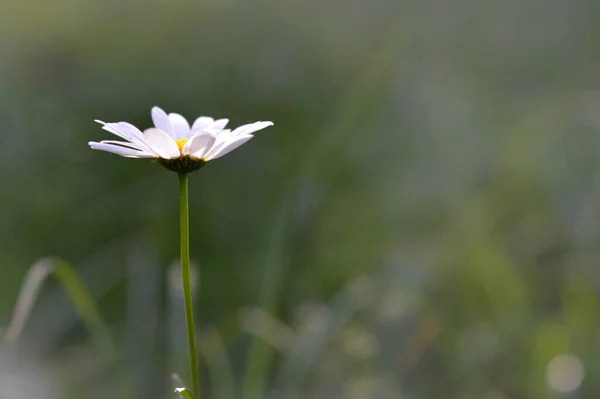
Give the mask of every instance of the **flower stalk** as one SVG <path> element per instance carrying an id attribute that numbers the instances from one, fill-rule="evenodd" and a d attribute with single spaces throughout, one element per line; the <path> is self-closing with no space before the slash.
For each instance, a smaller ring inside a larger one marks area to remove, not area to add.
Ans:
<path id="1" fill-rule="evenodd" d="M 104 130 L 122 139 L 122 141 L 108 140 L 88 143 L 91 148 L 116 154 L 128 158 L 147 158 L 178 174 L 179 182 L 181 259 L 182 280 L 188 340 L 190 368 L 193 389 L 178 391 L 180 395 L 191 394 L 198 399 L 200 394 L 199 390 L 197 361 L 189 260 L 189 221 L 188 198 L 188 174 L 203 167 L 207 163 L 229 153 L 253 138 L 254 133 L 274 124 L 270 121 L 260 121 L 240 126 L 232 130 L 225 128 L 230 120 L 224 118 L 216 120 L 207 116 L 199 116 L 191 125 L 182 115 L 175 113 L 168 113 L 156 106 L 151 109 L 151 115 L 154 126 L 143 131 L 128 122 L 107 123 L 96 119 Z"/>
<path id="2" fill-rule="evenodd" d="M 190 277 L 189 250 L 189 222 L 188 199 L 188 173 L 178 173 L 179 183 L 180 230 L 181 254 L 181 272 L 184 298 L 185 314 L 187 328 L 190 370 L 192 381 L 192 386 L 191 390 L 194 398 L 198 399 L 200 397 L 198 380 L 197 357 L 194 322 L 194 316 Z"/>

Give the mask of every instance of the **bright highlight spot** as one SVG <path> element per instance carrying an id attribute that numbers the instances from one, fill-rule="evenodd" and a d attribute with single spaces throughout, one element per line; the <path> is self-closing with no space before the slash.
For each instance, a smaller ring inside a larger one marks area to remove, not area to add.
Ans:
<path id="1" fill-rule="evenodd" d="M 560 355 L 553 358 L 549 363 L 546 370 L 546 377 L 548 385 L 553 389 L 562 393 L 567 393 L 578 389 L 581 384 L 585 374 L 585 369 L 583 364 L 577 356 L 569 354 L 567 355 Z"/>

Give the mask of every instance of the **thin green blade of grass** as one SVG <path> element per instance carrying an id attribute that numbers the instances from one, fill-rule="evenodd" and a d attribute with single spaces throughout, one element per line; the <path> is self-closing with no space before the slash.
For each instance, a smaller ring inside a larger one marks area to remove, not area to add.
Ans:
<path id="1" fill-rule="evenodd" d="M 335 145 L 337 141 L 343 139 L 343 133 L 363 115 L 363 111 L 371 106 L 375 97 L 383 91 L 385 83 L 393 73 L 408 40 L 399 18 L 395 18 L 389 27 L 385 27 L 380 46 L 376 47 L 371 57 L 366 57 L 369 61 L 349 90 L 348 94 L 340 105 L 335 117 L 320 140 L 314 143 L 299 171 L 299 181 L 302 186 L 304 179 L 319 163 L 314 161 L 324 155 L 327 149 Z M 295 194 L 297 188 L 293 184 L 287 191 L 277 216 L 267 260 L 265 264 L 265 271 L 258 306 L 268 312 L 276 315 L 276 301 L 284 268 L 285 244 L 284 236 L 287 229 L 287 218 L 280 215 L 287 215 L 290 204 L 289 198 Z M 259 337 L 255 336 L 252 340 L 245 369 L 242 387 L 242 399 L 252 399 L 264 397 L 264 392 L 267 381 L 274 350 Z"/>
<path id="2" fill-rule="evenodd" d="M 284 272 L 285 236 L 287 220 L 283 211 L 288 207 L 284 206 L 278 214 L 271 238 L 271 243 L 265 263 L 265 272 L 258 307 L 271 314 L 276 314 L 277 300 L 281 286 L 281 281 Z M 270 365 L 275 350 L 258 336 L 254 335 L 251 342 L 243 378 L 242 389 L 242 398 L 247 399 L 262 398 L 267 381 Z M 284 201 L 286 205 L 290 202 Z"/>
<path id="3" fill-rule="evenodd" d="M 53 269 L 53 261 L 49 258 L 44 258 L 34 263 L 27 272 L 20 290 L 10 323 L 4 334 L 3 341 L 4 344 L 12 345 L 17 342 L 29 317 L 35 301 L 38 295 L 41 286 Z"/>
<path id="4" fill-rule="evenodd" d="M 197 335 L 198 348 L 204 357 L 206 365 L 211 376 L 212 397 L 222 399 L 235 399 L 235 379 L 233 369 L 223 339 L 216 328 L 211 328 Z"/>
<path id="5" fill-rule="evenodd" d="M 111 337 L 109 332 L 87 289 L 70 264 L 58 258 L 48 257 L 36 261 L 30 268 L 21 287 L 9 326 L 1 342 L 6 345 L 13 345 L 17 343 L 30 316 L 42 285 L 52 273 L 66 292 L 78 315 L 91 333 L 93 341 L 108 363 L 116 362 L 118 369 L 118 376 L 123 393 L 123 397 L 135 397 L 133 389 L 123 366 L 119 360 L 119 352 Z"/>

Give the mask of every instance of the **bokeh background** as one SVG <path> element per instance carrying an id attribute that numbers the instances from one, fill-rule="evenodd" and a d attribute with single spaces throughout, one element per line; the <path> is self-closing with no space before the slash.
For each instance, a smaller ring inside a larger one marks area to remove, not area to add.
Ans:
<path id="1" fill-rule="evenodd" d="M 492 2 L 424 0 L 255 1 L 227 0 L 35 1 L 3 0 L 0 22 L 0 326 L 8 329 L 22 282 L 33 263 L 46 256 L 58 256 L 72 266 L 91 294 L 105 324 L 84 322 L 60 281 L 51 275 L 45 280 L 17 343 L 4 343 L 0 358 L 0 397 L 39 398 L 170 398 L 172 371 L 188 380 L 182 301 L 178 281 L 177 176 L 146 160 L 132 160 L 88 149 L 87 142 L 110 138 L 93 120 L 128 121 L 142 128 L 151 126 L 150 109 L 154 104 L 192 119 L 201 115 L 230 118 L 233 126 L 264 119 L 276 122 L 244 146 L 201 170 L 190 181 L 191 253 L 196 266 L 196 316 L 200 343 L 203 398 L 597 398 L 600 393 L 600 252 L 600 3 L 592 1 L 510 0 Z"/>

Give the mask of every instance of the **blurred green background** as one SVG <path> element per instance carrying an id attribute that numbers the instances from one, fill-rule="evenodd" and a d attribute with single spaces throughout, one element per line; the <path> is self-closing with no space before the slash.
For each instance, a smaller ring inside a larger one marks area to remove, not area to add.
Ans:
<path id="1" fill-rule="evenodd" d="M 43 256 L 58 256 L 72 264 L 92 294 L 120 355 L 106 357 L 56 279 L 47 279 L 17 345 L 2 350 L 0 357 L 0 396 L 26 398 L 170 398 L 171 371 L 188 380 L 182 301 L 177 282 L 178 228 L 177 176 L 146 160 L 132 160 L 88 149 L 87 142 L 111 139 L 93 120 L 128 121 L 142 128 L 151 126 L 150 109 L 154 104 L 192 119 L 202 115 L 231 119 L 232 127 L 262 119 L 276 123 L 239 149 L 204 168 L 190 179 L 191 255 L 197 267 L 196 316 L 200 339 L 203 398 L 597 398 L 600 394 L 600 273 L 598 269 L 600 230 L 600 3 L 591 1 L 373 0 L 300 1 L 182 0 L 28 1 L 4 0 L 0 23 L 0 326 L 8 327 L 23 279 L 31 265 Z"/>

